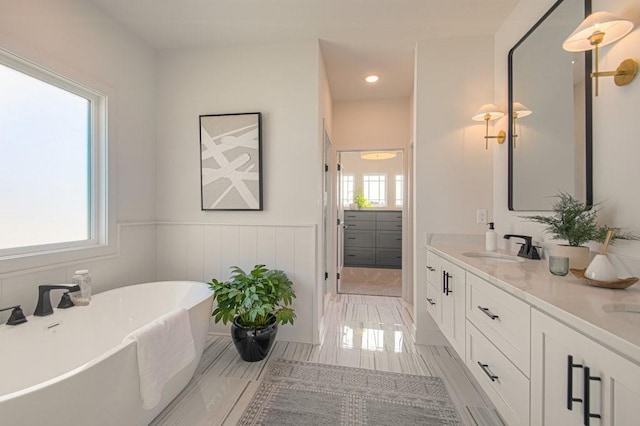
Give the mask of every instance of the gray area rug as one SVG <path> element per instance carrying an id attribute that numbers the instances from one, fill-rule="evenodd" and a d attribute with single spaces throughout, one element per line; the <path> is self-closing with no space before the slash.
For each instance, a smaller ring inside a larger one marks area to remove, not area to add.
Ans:
<path id="1" fill-rule="evenodd" d="M 239 424 L 244 425 L 410 425 L 461 425 L 460 419 L 441 379 L 437 377 L 428 377 L 295 361 L 276 360 L 270 366 Z"/>
<path id="2" fill-rule="evenodd" d="M 370 268 L 348 267 L 343 267 L 341 277 L 340 293 L 366 295 L 383 296 L 402 297 L 402 271 L 398 269 Z"/>

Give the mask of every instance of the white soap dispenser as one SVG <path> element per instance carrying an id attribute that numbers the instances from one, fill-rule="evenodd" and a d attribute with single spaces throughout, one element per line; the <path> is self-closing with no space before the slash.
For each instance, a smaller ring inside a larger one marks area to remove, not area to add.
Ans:
<path id="1" fill-rule="evenodd" d="M 491 222 L 487 225 L 489 225 L 489 229 L 486 233 L 486 238 L 485 245 L 486 251 L 496 251 L 497 249 L 497 234 L 494 230 L 494 224 L 495 223 Z"/>

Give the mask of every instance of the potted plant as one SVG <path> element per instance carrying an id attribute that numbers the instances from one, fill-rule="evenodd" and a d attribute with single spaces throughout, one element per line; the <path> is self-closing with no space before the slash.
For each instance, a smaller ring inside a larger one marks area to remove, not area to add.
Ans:
<path id="1" fill-rule="evenodd" d="M 364 196 L 364 192 L 362 188 L 359 188 L 355 190 L 354 195 L 354 203 L 357 205 L 358 209 L 369 207 L 373 207 L 373 204 Z"/>
<path id="2" fill-rule="evenodd" d="M 598 209 L 577 200 L 568 193 L 561 192 L 556 196 L 557 200 L 552 206 L 553 215 L 549 216 L 536 215 L 522 217 L 528 220 L 546 225 L 545 231 L 552 235 L 554 239 L 565 240 L 569 243 L 556 246 L 553 255 L 569 257 L 570 267 L 579 269 L 586 268 L 590 261 L 589 247 L 583 245 L 590 241 L 603 243 L 609 230 L 615 231 L 611 243 L 616 239 L 637 240 L 636 236 L 628 232 L 624 232 L 619 228 L 614 228 L 598 224 L 597 219 Z"/>
<path id="3" fill-rule="evenodd" d="M 274 342 L 277 332 L 278 324 L 293 323 L 296 316 L 294 310 L 290 307 L 295 296 L 292 286 L 292 282 L 282 270 L 271 270 L 260 264 L 255 266 L 250 273 L 246 273 L 240 268 L 236 266 L 231 267 L 232 273 L 229 281 L 221 282 L 214 278 L 209 284 L 210 288 L 214 291 L 214 296 L 217 306 L 212 313 L 215 322 L 232 322 L 231 333 L 234 344 L 242 359 L 249 362 L 260 361 L 266 357 Z"/>

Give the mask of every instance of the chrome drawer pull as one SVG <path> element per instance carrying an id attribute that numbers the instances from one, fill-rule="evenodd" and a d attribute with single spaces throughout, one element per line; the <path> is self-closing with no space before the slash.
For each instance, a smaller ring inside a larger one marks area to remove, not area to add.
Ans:
<path id="1" fill-rule="evenodd" d="M 436 303 L 432 300 L 434 299 L 428 298 L 426 299 L 430 305 L 435 305 Z"/>
<path id="2" fill-rule="evenodd" d="M 492 380 L 490 381 L 496 381 L 497 378 L 498 380 L 498 376 L 494 375 L 488 368 L 488 364 L 483 364 L 480 362 L 478 362 L 478 364 L 482 369 L 487 376 Z"/>
<path id="3" fill-rule="evenodd" d="M 434 268 L 430 266 L 426 266 L 427 269 L 432 272 L 435 272 L 435 268 Z"/>
<path id="4" fill-rule="evenodd" d="M 478 306 L 478 310 L 479 308 L 482 312 L 493 320 L 494 320 L 499 318 L 499 316 L 494 314 L 490 312 L 489 308 L 484 308 L 480 306 Z"/>

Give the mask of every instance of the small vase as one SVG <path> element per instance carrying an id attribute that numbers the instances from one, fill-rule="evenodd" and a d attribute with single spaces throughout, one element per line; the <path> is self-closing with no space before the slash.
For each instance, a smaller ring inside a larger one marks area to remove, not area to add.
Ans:
<path id="1" fill-rule="evenodd" d="M 268 325 L 253 327 L 244 326 L 238 323 L 238 317 L 235 318 L 231 326 L 231 334 L 234 344 L 242 359 L 249 362 L 254 362 L 263 360 L 268 354 L 275 340 L 278 328 L 276 317 L 270 313 Z"/>
<path id="2" fill-rule="evenodd" d="M 590 262 L 590 252 L 589 247 L 582 246 L 558 245 L 553 248 L 552 252 L 553 256 L 560 256 L 569 258 L 569 268 L 576 269 L 586 269 Z"/>

